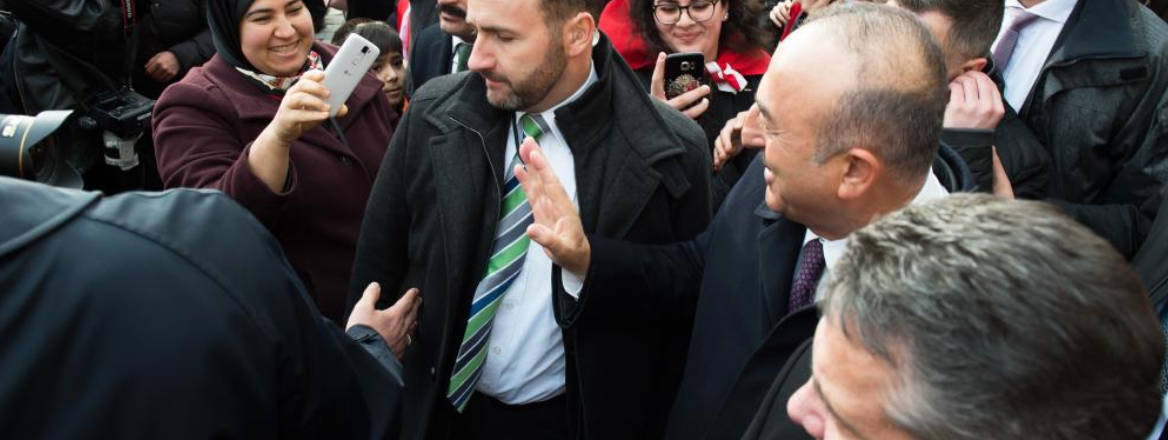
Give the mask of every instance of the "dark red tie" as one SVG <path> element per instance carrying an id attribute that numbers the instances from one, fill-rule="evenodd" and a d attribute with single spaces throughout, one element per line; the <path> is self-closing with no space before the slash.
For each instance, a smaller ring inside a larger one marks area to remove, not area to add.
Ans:
<path id="1" fill-rule="evenodd" d="M 788 314 L 812 303 L 819 280 L 824 272 L 825 262 L 821 240 L 817 238 L 806 243 L 803 248 L 801 260 L 789 297 Z"/>

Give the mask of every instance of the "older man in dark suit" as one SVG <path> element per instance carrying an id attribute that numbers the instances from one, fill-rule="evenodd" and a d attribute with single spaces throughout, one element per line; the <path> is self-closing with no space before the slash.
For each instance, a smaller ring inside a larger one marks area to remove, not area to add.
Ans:
<path id="1" fill-rule="evenodd" d="M 951 150 L 937 149 L 947 94 L 942 57 L 927 30 L 910 14 L 882 6 L 856 4 L 833 7 L 795 31 L 778 49 L 755 97 L 763 119 L 767 147 L 728 196 L 710 227 L 694 241 L 660 246 L 635 245 L 593 233 L 587 235 L 557 184 L 558 177 L 545 166 L 540 150 L 527 151 L 529 172 L 519 173 L 536 209 L 536 224 L 528 232 L 568 272 L 586 274 L 582 296 L 620 301 L 640 314 L 610 317 L 614 322 L 696 316 L 682 382 L 667 425 L 666 438 L 736 438 L 743 433 L 770 383 L 793 350 L 811 336 L 817 317 L 811 302 L 818 280 L 831 267 L 850 233 L 876 217 L 912 202 L 937 198 L 971 185 L 966 168 L 963 179 L 952 179 L 964 165 Z M 676 334 L 682 342 L 691 335 Z"/>

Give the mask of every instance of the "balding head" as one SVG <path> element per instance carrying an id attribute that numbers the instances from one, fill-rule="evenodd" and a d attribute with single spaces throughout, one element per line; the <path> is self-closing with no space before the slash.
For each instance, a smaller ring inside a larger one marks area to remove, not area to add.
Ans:
<path id="1" fill-rule="evenodd" d="M 875 215 L 900 207 L 919 191 L 936 156 L 948 90 L 940 51 L 929 32 L 913 15 L 887 6 L 868 4 L 836 4 L 820 12 L 781 43 L 755 97 L 768 135 L 765 157 L 768 187 L 767 200 L 769 208 L 809 227 L 822 236 L 842 236 L 867 223 Z"/>
<path id="2" fill-rule="evenodd" d="M 816 159 L 821 160 L 856 146 L 868 147 L 882 158 L 893 175 L 908 182 L 919 182 L 929 170 L 935 157 L 948 96 L 946 75 L 942 54 L 928 30 L 912 15 L 889 7 L 864 3 L 833 5 L 803 26 L 820 38 L 820 50 L 840 50 L 853 55 L 856 80 L 854 86 L 843 93 L 821 127 L 822 141 Z"/>

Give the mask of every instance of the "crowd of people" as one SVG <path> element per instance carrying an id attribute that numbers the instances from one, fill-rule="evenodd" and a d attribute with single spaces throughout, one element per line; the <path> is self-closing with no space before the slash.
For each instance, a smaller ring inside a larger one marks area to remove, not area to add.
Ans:
<path id="1" fill-rule="evenodd" d="M 166 2 L 90 0 L 2 0 L 3 21 L 13 27 L 0 61 L 0 111 L 16 115 L 68 108 L 76 113 L 46 142 L 61 162 L 33 179 L 68 187 L 56 170 L 84 178 L 85 191 L 0 178 L 0 431 L 13 438 L 752 439 L 1158 439 L 1166 436 L 1168 309 L 1168 76 L 1168 27 L 1164 3 L 1129 0 L 201 0 Z M 332 107 L 324 71 L 352 35 L 375 45 L 379 55 L 340 108 Z M 126 103 L 148 103 L 149 113 L 127 123 L 101 116 L 110 92 Z M 0 142 L 23 155 L 31 126 L 5 117 Z M 678 85 L 672 62 L 699 58 L 695 83 Z M 69 147 L 96 136 L 103 148 Z"/>

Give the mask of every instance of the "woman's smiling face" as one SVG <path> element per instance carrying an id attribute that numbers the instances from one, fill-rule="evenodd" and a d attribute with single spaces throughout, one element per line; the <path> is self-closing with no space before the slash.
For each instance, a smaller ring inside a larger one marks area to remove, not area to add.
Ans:
<path id="1" fill-rule="evenodd" d="M 247 61 L 261 73 L 283 77 L 296 75 L 303 67 L 314 38 L 312 18 L 301 0 L 255 0 L 246 12 L 240 25 L 241 50 Z"/>

